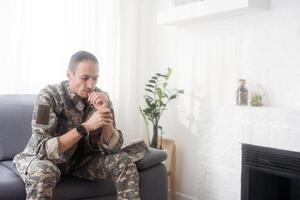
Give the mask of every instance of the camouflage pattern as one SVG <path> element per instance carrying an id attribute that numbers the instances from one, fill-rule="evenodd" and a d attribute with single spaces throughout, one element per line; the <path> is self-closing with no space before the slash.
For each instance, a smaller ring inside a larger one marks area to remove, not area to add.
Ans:
<path id="1" fill-rule="evenodd" d="M 52 191 L 58 181 L 59 181 L 61 173 L 58 167 L 52 162 L 48 160 L 44 160 L 34 159 L 29 166 L 26 173 L 21 176 L 25 183 L 25 187 L 27 196 L 26 200 L 51 200 L 52 198 Z"/>
<path id="2" fill-rule="evenodd" d="M 99 179 L 108 178 L 114 181 L 116 186 L 118 200 L 134 200 L 139 199 L 139 177 L 138 172 L 132 158 L 125 152 L 115 154 L 111 154 L 104 156 L 99 155 L 94 157 L 85 167 L 76 169 L 72 174 L 78 177 L 86 179 L 93 180 Z"/>
<path id="3" fill-rule="evenodd" d="M 111 101 L 108 103 L 113 115 L 113 124 L 114 128 L 118 133 L 119 139 L 114 147 L 108 149 L 101 141 L 101 128 L 95 131 L 83 138 L 69 149 L 62 154 L 54 158 L 49 158 L 46 146 L 47 141 L 53 140 L 74 128 L 88 119 L 95 111 L 89 104 L 85 104 L 78 96 L 69 89 L 68 81 L 64 81 L 59 84 L 46 86 L 38 95 L 35 105 L 32 118 L 32 135 L 24 151 L 15 156 L 14 160 L 14 164 L 20 177 L 24 180 L 26 188 L 27 199 L 51 199 L 53 190 L 61 175 L 72 175 L 91 180 L 109 178 L 115 181 L 118 195 L 118 199 L 139 199 L 138 174 L 134 161 L 135 162 L 143 158 L 148 148 L 143 141 L 137 142 L 122 149 L 123 139 L 122 132 L 116 128 L 113 109 Z M 101 91 L 98 87 L 95 91 Z"/>

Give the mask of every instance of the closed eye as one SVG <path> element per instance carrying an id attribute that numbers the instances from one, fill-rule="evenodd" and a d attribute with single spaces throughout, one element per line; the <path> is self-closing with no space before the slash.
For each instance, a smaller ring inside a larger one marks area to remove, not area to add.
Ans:
<path id="1" fill-rule="evenodd" d="M 89 81 L 87 80 L 91 79 L 96 82 L 98 80 L 98 76 L 92 76 L 84 75 L 80 77 L 82 81 Z"/>
<path id="2" fill-rule="evenodd" d="M 82 75 L 81 80 L 86 81 L 90 78 L 87 76 L 83 76 Z"/>

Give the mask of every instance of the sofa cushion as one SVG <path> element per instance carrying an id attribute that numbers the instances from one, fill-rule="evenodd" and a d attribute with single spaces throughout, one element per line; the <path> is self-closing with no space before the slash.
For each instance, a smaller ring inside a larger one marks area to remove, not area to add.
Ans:
<path id="1" fill-rule="evenodd" d="M 7 167 L 0 164 L 0 198 L 1 200 L 20 199 L 25 199 L 26 195 L 25 188 L 23 181 L 12 171 L 8 168 Z"/>
<path id="2" fill-rule="evenodd" d="M 58 200 L 65 199 L 82 199 L 96 197 L 109 195 L 116 194 L 116 192 L 115 187 L 113 182 L 109 180 L 101 180 L 93 181 L 85 180 L 72 176 L 64 176 L 61 180 L 57 185 L 54 191 L 53 197 Z"/>
<path id="3" fill-rule="evenodd" d="M 60 181 L 57 185 L 54 191 L 53 195 L 54 199 L 80 199 L 96 197 L 104 195 L 104 196 L 109 195 L 115 194 L 116 192 L 113 181 L 107 180 L 102 180 L 94 181 L 84 180 L 76 177 L 70 176 L 63 176 Z M 25 187 L 23 182 L 21 178 L 13 172 L 15 170 L 12 164 L 12 161 L 2 161 L 0 164 L 0 200 L 11 199 L 20 199 L 18 198 L 13 198 L 16 192 L 16 197 L 24 196 L 25 200 Z M 4 195 L 4 190 L 6 192 Z M 13 188 L 13 190 L 10 189 Z"/>
<path id="4" fill-rule="evenodd" d="M 36 97 L 35 95 L 0 95 L 0 130 L 0 160 L 11 160 L 15 155 L 23 150 L 27 143 L 31 134 L 31 119 L 33 108 L 34 101 Z"/>
<path id="5" fill-rule="evenodd" d="M 154 166 L 157 165 L 167 159 L 167 155 L 165 151 L 158 149 L 153 148 L 149 148 L 149 149 L 144 158 L 136 163 L 138 170 L 143 170 Z"/>

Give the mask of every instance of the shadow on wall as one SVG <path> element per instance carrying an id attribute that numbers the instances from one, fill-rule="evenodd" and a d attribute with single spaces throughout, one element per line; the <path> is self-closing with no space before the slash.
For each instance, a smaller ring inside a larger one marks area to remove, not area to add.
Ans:
<path id="1" fill-rule="evenodd" d="M 178 103 L 177 116 L 178 122 L 190 133 L 191 133 L 196 136 L 199 135 L 200 128 L 199 126 L 201 121 L 206 120 L 202 114 L 203 114 L 200 109 L 203 104 L 204 99 L 201 95 L 202 88 L 200 86 L 196 86 L 194 92 L 191 92 L 187 93 L 182 97 L 180 99 Z"/>
<path id="2" fill-rule="evenodd" d="M 178 117 L 179 113 L 174 111 L 173 117 L 169 117 L 173 122 L 169 123 L 171 127 L 168 128 L 169 131 L 172 132 L 172 136 L 175 140 L 176 146 L 176 190 L 178 199 L 186 199 L 186 197 L 181 195 L 186 195 L 193 198 L 188 199 L 194 199 L 197 195 L 198 179 L 197 181 L 198 173 L 198 142 L 198 136 L 191 131 L 191 129 L 184 125 Z M 196 122 L 188 121 L 192 124 Z"/>
<path id="3" fill-rule="evenodd" d="M 177 196 L 180 200 L 182 196 L 182 198 L 186 199 L 185 195 L 193 199 L 198 196 L 199 170 L 199 149 L 200 127 L 199 127 L 201 119 L 199 109 L 200 109 L 201 99 L 197 94 L 185 94 L 176 100 L 178 101 L 173 103 L 168 110 L 167 114 L 164 118 L 164 122 L 167 118 L 168 122 L 169 123 L 165 123 L 167 132 L 171 134 L 172 138 L 175 139 L 176 147 L 176 188 Z"/>

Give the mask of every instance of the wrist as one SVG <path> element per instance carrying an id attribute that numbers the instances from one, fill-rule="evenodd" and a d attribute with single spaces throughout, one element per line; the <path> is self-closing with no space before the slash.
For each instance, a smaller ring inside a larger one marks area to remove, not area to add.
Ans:
<path id="1" fill-rule="evenodd" d="M 84 137 L 88 135 L 88 132 L 85 127 L 81 124 L 77 126 L 76 129 L 77 133 L 80 135 Z"/>
<path id="2" fill-rule="evenodd" d="M 111 124 L 107 125 L 104 125 L 103 128 L 106 129 L 112 129 L 113 127 L 113 125 Z"/>
<path id="3" fill-rule="evenodd" d="M 93 130 L 92 129 L 87 123 L 83 123 L 80 125 L 84 126 L 84 127 L 88 133 L 89 132 Z"/>
<path id="4" fill-rule="evenodd" d="M 110 141 L 113 136 L 113 131 L 106 131 L 103 133 L 102 140 L 103 142 L 108 145 Z"/>
<path id="5" fill-rule="evenodd" d="M 103 131 L 106 133 L 110 133 L 113 132 L 114 129 L 112 125 L 106 125 L 103 127 Z"/>
<path id="6" fill-rule="evenodd" d="M 113 126 L 107 125 L 103 127 L 103 134 L 106 136 L 111 137 L 109 136 L 113 135 L 114 130 Z"/>

